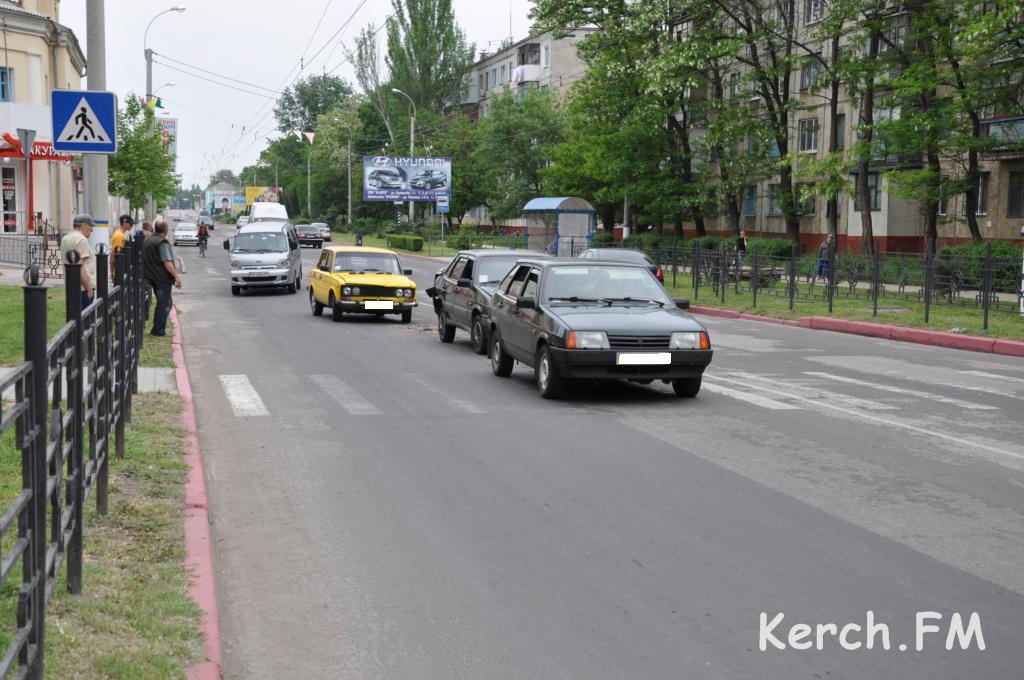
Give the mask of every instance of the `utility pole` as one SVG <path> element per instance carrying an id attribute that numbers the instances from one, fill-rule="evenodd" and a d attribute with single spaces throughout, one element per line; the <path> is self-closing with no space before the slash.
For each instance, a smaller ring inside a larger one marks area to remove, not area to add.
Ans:
<path id="1" fill-rule="evenodd" d="M 307 217 L 312 220 L 311 197 L 311 162 L 312 142 L 310 142 L 310 146 L 307 155 Z"/>
<path id="2" fill-rule="evenodd" d="M 348 200 L 348 206 L 347 221 L 350 229 L 353 221 L 352 210 L 352 143 L 350 138 L 347 145 L 348 151 L 347 155 L 348 165 L 348 178 L 347 182 L 348 186 L 347 196 Z"/>
<path id="3" fill-rule="evenodd" d="M 108 181 L 108 160 L 105 154 L 83 154 L 83 175 L 85 194 L 85 209 L 92 216 L 94 227 L 90 240 L 93 248 L 101 244 L 109 247 L 109 204 Z M 106 91 L 105 42 L 105 17 L 104 0 L 86 0 L 87 20 L 87 86 L 90 91 Z"/>
<path id="4" fill-rule="evenodd" d="M 397 88 L 392 88 L 392 92 L 403 95 L 410 103 L 412 112 L 410 120 L 410 148 L 409 152 L 410 160 L 414 155 L 414 141 L 415 127 L 416 109 L 415 102 L 408 94 Z M 414 219 L 414 201 L 410 198 L 409 205 L 409 226 L 412 226 Z"/>

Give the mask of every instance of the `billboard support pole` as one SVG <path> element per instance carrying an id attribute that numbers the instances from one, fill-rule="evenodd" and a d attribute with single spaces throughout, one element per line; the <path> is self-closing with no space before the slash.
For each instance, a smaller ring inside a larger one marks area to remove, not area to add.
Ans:
<path id="1" fill-rule="evenodd" d="M 347 181 L 348 185 L 347 196 L 347 205 L 348 209 L 347 214 L 347 221 L 350 228 L 352 224 L 352 148 L 351 137 L 348 141 L 348 176 Z"/>
<path id="2" fill-rule="evenodd" d="M 414 155 L 414 138 L 415 130 L 416 108 L 415 103 L 409 95 L 401 90 L 393 87 L 391 92 L 402 95 L 409 101 L 412 108 L 412 114 L 410 120 L 410 148 L 409 152 L 410 160 Z M 414 219 L 414 202 L 410 195 L 409 204 L 409 226 L 412 226 Z"/>

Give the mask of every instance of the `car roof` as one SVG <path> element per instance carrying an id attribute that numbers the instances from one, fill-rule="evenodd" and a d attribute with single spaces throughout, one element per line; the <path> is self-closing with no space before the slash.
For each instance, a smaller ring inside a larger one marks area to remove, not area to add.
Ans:
<path id="1" fill-rule="evenodd" d="M 471 255 L 477 257 L 500 256 L 506 257 L 511 256 L 523 256 L 525 251 L 509 249 L 469 249 L 459 251 L 456 255 Z M 545 257 L 538 253 L 529 255 L 529 257 Z"/>
<path id="2" fill-rule="evenodd" d="M 626 267 L 639 268 L 647 270 L 646 266 L 638 263 L 604 260 L 582 260 L 575 258 L 552 258 L 544 260 L 537 260 L 537 265 L 547 268 L 554 266 L 573 266 L 584 267 L 605 266 Z"/>
<path id="3" fill-rule="evenodd" d="M 398 255 L 395 251 L 385 248 L 370 247 L 349 245 L 337 245 L 335 246 L 326 246 L 323 250 L 334 252 L 353 252 L 355 253 L 364 252 L 390 254 Z"/>

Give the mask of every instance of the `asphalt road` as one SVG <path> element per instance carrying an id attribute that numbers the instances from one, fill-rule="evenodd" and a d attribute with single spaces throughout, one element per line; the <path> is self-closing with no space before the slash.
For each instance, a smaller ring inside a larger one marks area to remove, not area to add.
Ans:
<path id="1" fill-rule="evenodd" d="M 1024 677 L 1024 361 L 741 321 L 706 319 L 716 356 L 697 400 L 677 400 L 668 387 L 623 385 L 578 391 L 561 403 L 541 400 L 522 366 L 508 379 L 495 378 L 461 331 L 454 346 L 438 343 L 425 290 L 439 264 L 409 257 L 422 299 L 411 325 L 365 317 L 338 323 L 311 316 L 305 294 L 229 295 L 227 253 L 212 247 L 204 261 L 191 249 L 178 248 L 189 269 L 178 303 L 197 408 L 211 505 L 226 677 L 239 679 L 316 678 L 742 679 L 851 678 L 1008 679 Z M 793 624 L 866 624 L 867 611 L 890 628 L 890 648 L 846 650 L 826 635 L 822 651 L 791 649 L 786 633 Z M 951 618 L 978 613 L 986 649 L 944 649 Z M 930 610 L 941 614 L 940 631 L 924 637 L 924 651 L 915 651 L 915 615 Z M 759 650 L 761 614 L 786 616 L 773 632 L 788 648 Z M 319 251 L 304 254 L 308 272 Z"/>

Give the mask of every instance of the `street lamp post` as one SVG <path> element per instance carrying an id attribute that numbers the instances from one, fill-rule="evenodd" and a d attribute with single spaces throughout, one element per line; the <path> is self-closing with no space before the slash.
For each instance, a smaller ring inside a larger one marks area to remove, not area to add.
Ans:
<path id="1" fill-rule="evenodd" d="M 157 18 L 165 14 L 173 12 L 183 12 L 187 9 L 182 6 L 174 6 L 155 15 L 148 23 L 144 33 L 144 53 L 146 64 L 146 104 L 150 102 L 153 96 L 152 83 L 152 60 L 153 52 L 148 47 L 148 31 Z"/>
<path id="2" fill-rule="evenodd" d="M 412 115 L 410 121 L 410 142 L 409 153 L 411 159 L 414 154 L 414 136 L 415 130 L 416 108 L 415 104 L 411 97 L 406 93 L 396 88 L 392 88 L 392 93 L 400 94 L 407 98 L 412 108 Z M 414 202 L 410 197 L 409 204 L 409 226 L 412 227 L 414 220 Z"/>
<path id="3" fill-rule="evenodd" d="M 154 90 L 153 94 L 154 98 L 158 93 L 161 90 L 168 87 L 174 87 L 176 83 L 172 82 L 169 82 L 162 85 Z"/>

